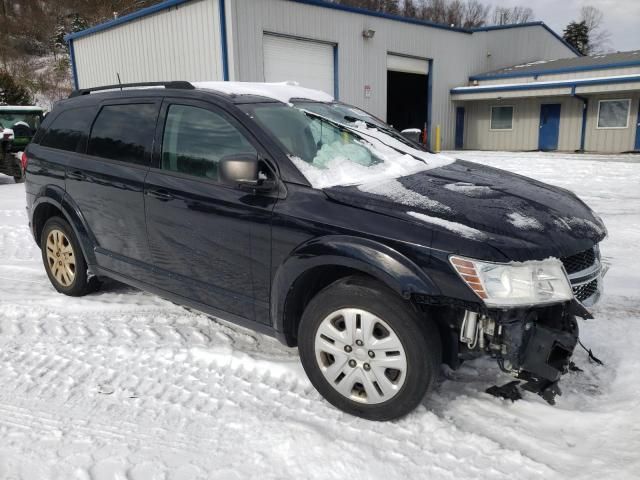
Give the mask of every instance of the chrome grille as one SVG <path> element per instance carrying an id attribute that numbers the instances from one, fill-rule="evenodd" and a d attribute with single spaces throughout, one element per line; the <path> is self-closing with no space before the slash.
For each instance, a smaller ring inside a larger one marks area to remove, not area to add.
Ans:
<path id="1" fill-rule="evenodd" d="M 601 287 L 600 283 L 602 272 L 600 261 L 599 249 L 597 245 L 592 248 L 584 251 L 561 259 L 567 272 L 575 298 L 584 304 L 589 306 L 595 304 L 599 298 Z"/>
<path id="2" fill-rule="evenodd" d="M 598 279 L 595 279 L 585 284 L 573 287 L 574 296 L 580 301 L 582 302 L 588 299 L 594 295 L 598 292 Z"/>
<path id="3" fill-rule="evenodd" d="M 568 257 L 565 257 L 561 259 L 568 274 L 570 275 L 581 271 L 586 269 L 590 267 L 595 263 L 596 259 L 596 253 L 594 248 L 592 248 Z"/>

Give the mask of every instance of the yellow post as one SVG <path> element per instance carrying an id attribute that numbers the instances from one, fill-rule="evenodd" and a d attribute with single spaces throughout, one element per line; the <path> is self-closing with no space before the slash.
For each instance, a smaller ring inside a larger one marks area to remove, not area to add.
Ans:
<path id="1" fill-rule="evenodd" d="M 437 125 L 435 131 L 435 146 L 434 151 L 438 154 L 441 150 L 441 129 L 440 125 Z"/>

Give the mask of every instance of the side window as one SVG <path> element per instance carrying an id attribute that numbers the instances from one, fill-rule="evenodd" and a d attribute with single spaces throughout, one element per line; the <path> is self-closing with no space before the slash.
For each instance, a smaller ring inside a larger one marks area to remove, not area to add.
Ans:
<path id="1" fill-rule="evenodd" d="M 95 107 L 82 107 L 64 111 L 54 119 L 52 123 L 44 135 L 40 144 L 43 146 L 67 151 L 84 153 L 86 147 L 89 130 L 95 114 Z"/>
<path id="2" fill-rule="evenodd" d="M 511 130 L 513 127 L 513 116 L 514 110 L 513 106 L 492 106 L 491 109 L 490 130 Z"/>
<path id="3" fill-rule="evenodd" d="M 150 152 L 155 130 L 157 111 L 157 106 L 153 104 L 123 104 L 104 106 L 100 111 L 91 131 L 87 154 L 136 164 L 148 164 L 150 157 Z"/>
<path id="4" fill-rule="evenodd" d="M 164 129 L 162 149 L 162 169 L 211 179 L 218 180 L 218 164 L 221 158 L 233 154 L 257 154 L 256 150 L 238 130 L 222 115 L 202 108 L 183 105 L 171 105 L 168 110 Z"/>

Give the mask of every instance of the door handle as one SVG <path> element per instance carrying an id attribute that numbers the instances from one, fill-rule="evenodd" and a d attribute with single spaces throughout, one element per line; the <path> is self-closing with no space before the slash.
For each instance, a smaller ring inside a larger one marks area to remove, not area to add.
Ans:
<path id="1" fill-rule="evenodd" d="M 163 189 L 158 190 L 154 189 L 150 190 L 147 190 L 146 193 L 149 196 L 158 200 L 166 202 L 174 199 L 174 196 L 167 191 Z"/>
<path id="2" fill-rule="evenodd" d="M 86 175 L 81 172 L 82 171 L 76 170 L 72 170 L 74 171 L 69 171 L 66 173 L 66 177 L 73 180 L 82 181 L 86 181 L 87 179 Z"/>

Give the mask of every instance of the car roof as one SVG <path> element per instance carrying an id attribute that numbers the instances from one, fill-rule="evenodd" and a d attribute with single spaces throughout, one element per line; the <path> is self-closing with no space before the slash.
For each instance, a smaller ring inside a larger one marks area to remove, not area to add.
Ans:
<path id="1" fill-rule="evenodd" d="M 100 102 L 104 100 L 119 99 L 131 97 L 156 97 L 160 89 L 165 97 L 171 92 L 183 96 L 197 98 L 202 96 L 213 95 L 218 99 L 236 104 L 275 102 L 289 103 L 293 100 L 306 100 L 324 102 L 333 102 L 334 100 L 332 96 L 321 91 L 305 88 L 294 82 L 270 83 L 246 82 L 221 82 L 217 81 L 195 82 L 173 81 L 175 82 L 166 82 L 114 85 L 80 90 L 73 92 L 69 99 L 61 101 L 61 105 L 70 106 L 74 104 L 90 104 Z"/>

